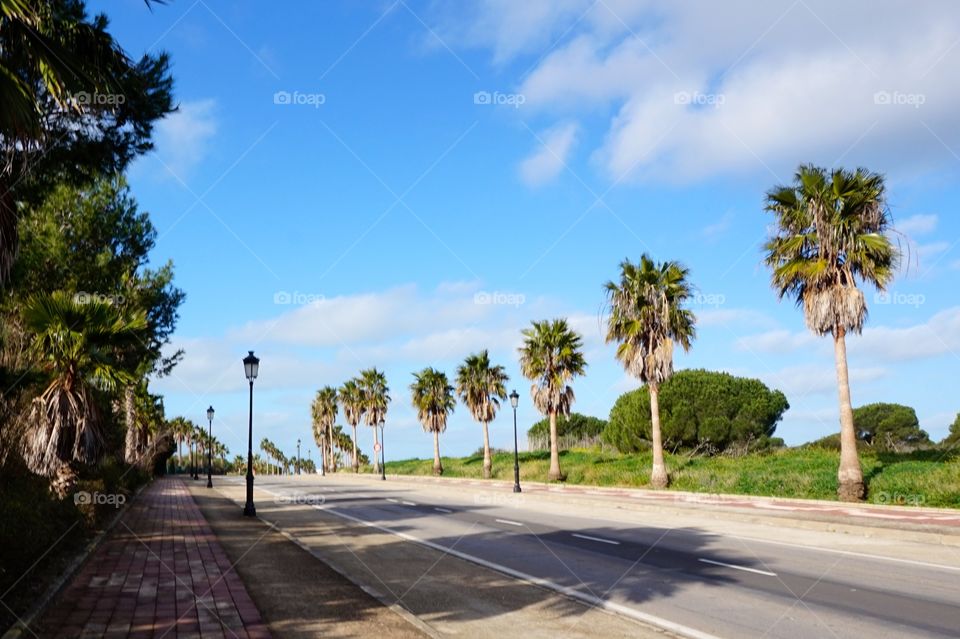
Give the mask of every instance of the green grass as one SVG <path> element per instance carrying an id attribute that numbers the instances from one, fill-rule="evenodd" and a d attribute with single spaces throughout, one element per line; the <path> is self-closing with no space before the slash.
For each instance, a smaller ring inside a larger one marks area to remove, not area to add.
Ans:
<path id="1" fill-rule="evenodd" d="M 694 492 L 755 495 L 832 500 L 836 499 L 838 452 L 812 448 L 793 448 L 739 457 L 688 457 L 684 455 L 666 455 L 671 477 L 671 489 Z M 960 508 L 960 454 L 931 450 L 904 454 L 861 452 L 861 462 L 871 502 L 909 505 Z M 624 455 L 596 450 L 576 449 L 561 452 L 561 467 L 567 476 L 567 483 L 601 486 L 647 487 L 652 456 L 648 452 L 635 455 Z M 549 454 L 545 452 L 520 453 L 521 481 L 544 482 L 549 468 Z M 461 458 L 442 458 L 444 476 L 474 478 L 482 477 L 482 455 Z M 432 475 L 432 459 L 411 459 L 387 463 L 387 472 L 397 474 Z M 513 476 L 513 454 L 500 453 L 493 456 L 493 479 L 511 480 Z"/>

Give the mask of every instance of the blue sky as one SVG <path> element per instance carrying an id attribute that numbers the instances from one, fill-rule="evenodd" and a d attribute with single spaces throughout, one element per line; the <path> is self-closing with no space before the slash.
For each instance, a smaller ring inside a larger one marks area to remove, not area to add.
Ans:
<path id="1" fill-rule="evenodd" d="M 309 440 L 309 403 L 314 391 L 373 365 L 386 370 L 393 397 L 387 420 L 387 459 L 431 455 L 431 437 L 422 431 L 409 404 L 410 373 L 430 364 L 452 373 L 464 355 L 487 346 L 521 393 L 520 428 L 538 419 L 515 361 L 520 329 L 532 320 L 565 315 L 584 336 L 589 372 L 574 382 L 578 411 L 604 417 L 619 394 L 638 385 L 622 373 L 600 331 L 603 282 L 616 276 L 619 261 L 644 253 L 688 264 L 698 291 L 699 336 L 690 354 L 677 356 L 678 368 L 701 367 L 754 376 L 787 393 L 792 406 L 777 432 L 793 445 L 834 432 L 838 426 L 832 345 L 806 332 L 801 313 L 772 293 L 759 248 L 770 220 L 761 208 L 764 191 L 789 180 L 799 162 L 866 167 L 887 175 L 890 207 L 910 258 L 886 299 L 867 292 L 871 313 L 866 333 L 849 341 L 853 402 L 896 401 L 916 407 L 924 428 L 939 440 L 960 408 L 954 390 L 960 351 L 958 172 L 960 165 L 960 88 L 954 80 L 960 57 L 960 9 L 950 3 L 779 2 L 658 4 L 615 0 L 424 2 L 418 1 L 279 3 L 268 10 L 252 2 L 175 1 L 148 11 L 141 0 L 91 3 L 111 17 L 113 32 L 132 55 L 166 49 L 172 56 L 179 110 L 159 125 L 155 152 L 137 161 L 129 174 L 134 194 L 158 227 L 157 262 L 171 257 L 187 298 L 173 343 L 187 354 L 174 374 L 153 384 L 165 396 L 166 410 L 201 422 L 208 403 L 217 409 L 216 431 L 235 454 L 245 449 L 246 387 L 240 360 L 251 348 L 263 359 L 256 387 L 255 440 L 267 436 L 290 454 L 298 437 Z M 445 454 L 466 454 L 481 445 L 480 429 L 460 406 L 440 444 Z M 511 422 L 506 412 L 492 426 L 493 445 L 508 447 Z M 359 442 L 368 450 L 373 436 L 364 429 Z"/>

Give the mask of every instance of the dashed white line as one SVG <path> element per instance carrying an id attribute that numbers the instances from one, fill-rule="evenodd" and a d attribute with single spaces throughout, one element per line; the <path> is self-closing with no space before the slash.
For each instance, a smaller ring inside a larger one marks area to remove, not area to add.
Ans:
<path id="1" fill-rule="evenodd" d="M 619 541 L 612 540 L 576 533 L 572 533 L 572 536 L 583 539 L 603 543 L 614 545 L 620 545 Z"/>
<path id="2" fill-rule="evenodd" d="M 385 499 L 389 502 L 394 503 L 398 503 L 400 502 L 396 499 L 390 498 Z"/>
<path id="3" fill-rule="evenodd" d="M 524 525 L 520 522 L 513 521 L 511 520 L 499 519 L 495 519 L 496 522 L 515 526 L 520 527 Z"/>
<path id="4" fill-rule="evenodd" d="M 777 577 L 776 573 L 756 569 L 712 560 L 703 558 L 697 558 L 700 562 L 724 567 L 767 576 Z"/>
<path id="5" fill-rule="evenodd" d="M 412 506 L 416 506 L 417 504 L 413 502 L 407 501 L 403 501 L 401 502 L 403 505 Z"/>
<path id="6" fill-rule="evenodd" d="M 445 513 L 450 513 L 454 512 L 452 510 L 440 507 L 434 507 L 434 510 Z"/>

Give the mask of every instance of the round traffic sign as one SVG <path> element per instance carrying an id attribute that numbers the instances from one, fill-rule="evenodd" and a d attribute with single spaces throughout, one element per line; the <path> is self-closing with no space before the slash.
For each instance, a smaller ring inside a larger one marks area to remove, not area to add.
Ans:
<path id="1" fill-rule="evenodd" d="M 381 448 L 381 447 L 380 443 L 375 443 L 374 448 L 375 452 L 380 452 Z"/>

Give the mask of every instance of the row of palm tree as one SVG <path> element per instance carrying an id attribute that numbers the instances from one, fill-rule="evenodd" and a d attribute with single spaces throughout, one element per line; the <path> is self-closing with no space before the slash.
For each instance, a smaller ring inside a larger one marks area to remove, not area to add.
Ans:
<path id="1" fill-rule="evenodd" d="M 359 472 L 361 454 L 357 444 L 357 426 L 362 422 L 374 429 L 374 450 L 379 449 L 379 437 L 377 429 L 385 419 L 390 398 L 385 374 L 375 368 L 360 371 L 358 376 L 345 382 L 338 388 L 327 386 L 318 390 L 311 405 L 312 433 L 320 451 L 322 471 L 335 471 L 338 465 L 335 460 L 337 448 L 343 452 L 350 451 L 353 471 Z M 345 419 L 352 429 L 352 437 L 343 431 L 341 426 L 336 425 L 337 414 L 341 408 Z M 379 458 L 374 454 L 374 472 L 379 472 Z"/>
<path id="2" fill-rule="evenodd" d="M 204 467 L 206 463 L 206 453 L 209 448 L 212 457 L 218 457 L 226 468 L 226 457 L 229 453 L 228 447 L 207 431 L 190 420 L 181 416 L 178 416 L 167 422 L 166 429 L 177 446 L 177 465 L 181 468 L 186 467 L 182 450 L 183 444 L 187 445 L 190 457 L 189 466 L 196 468 Z"/>
<path id="3" fill-rule="evenodd" d="M 847 334 L 861 332 L 868 312 L 860 283 L 870 283 L 882 292 L 892 282 L 901 254 L 891 237 L 892 221 L 886 202 L 883 176 L 862 169 L 829 171 L 807 164 L 799 168 L 792 184 L 774 187 L 766 195 L 765 208 L 776 220 L 770 237 L 764 245 L 765 262 L 772 272 L 772 284 L 780 298 L 792 297 L 803 310 L 808 328 L 819 336 L 833 336 L 840 409 L 841 455 L 838 471 L 838 497 L 853 502 L 866 496 L 857 452 L 845 344 Z M 673 355 L 676 345 L 688 352 L 696 336 L 696 316 L 687 306 L 694 294 L 689 270 L 677 261 L 658 262 L 645 253 L 637 263 L 622 261 L 618 280 L 605 283 L 606 342 L 617 344 L 616 357 L 626 372 L 648 387 L 650 395 L 652 464 L 649 484 L 657 489 L 668 486 L 670 478 L 663 454 L 659 407 L 659 388 L 673 374 Z M 569 382 L 586 371 L 582 338 L 563 318 L 535 321 L 523 333 L 519 354 L 521 373 L 532 382 L 530 391 L 535 407 L 550 420 L 550 480 L 562 480 L 557 433 L 557 415 L 568 415 L 576 398 Z M 490 477 L 489 426 L 506 395 L 504 367 L 491 365 L 487 351 L 468 356 L 457 371 L 454 387 L 443 372 L 429 366 L 416 373 L 410 387 L 412 402 L 423 428 L 434 435 L 434 474 L 443 473 L 438 440 L 456 406 L 455 392 L 484 428 L 484 477 Z M 340 402 L 353 428 L 365 413 L 368 425 L 375 426 L 387 410 L 386 380 L 379 372 L 376 403 L 366 393 L 372 392 L 366 372 L 340 389 Z M 336 391 L 325 389 L 334 418 L 336 410 Z"/>

